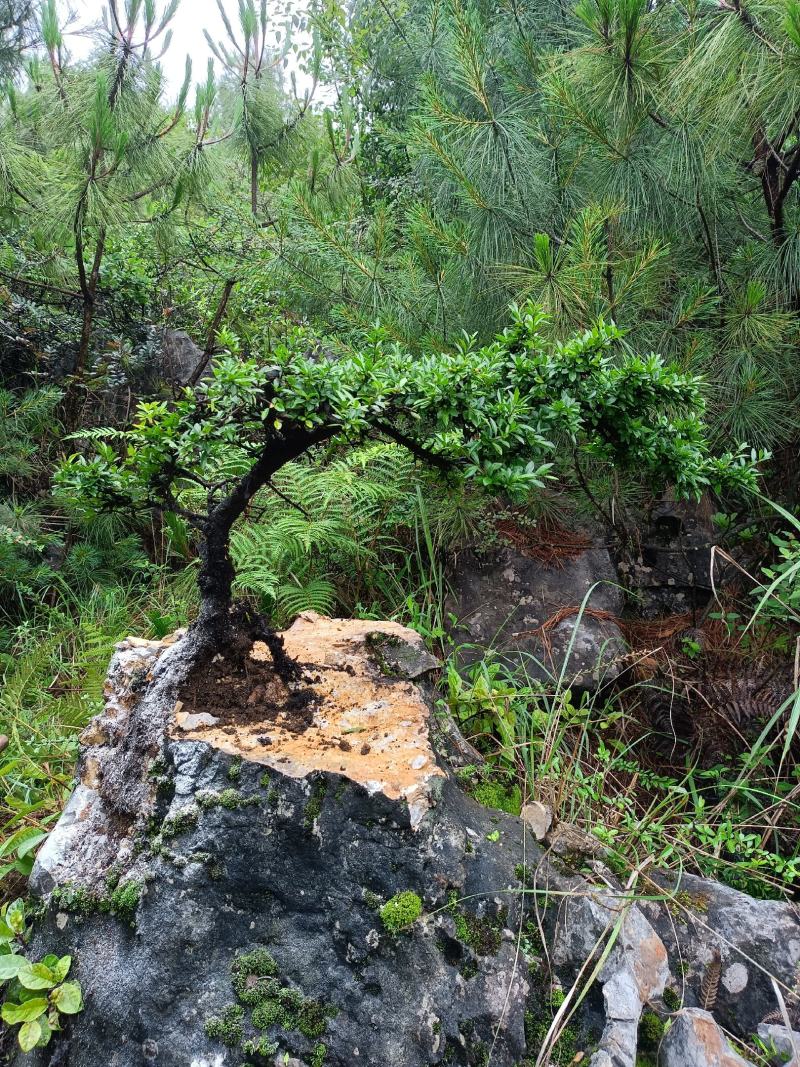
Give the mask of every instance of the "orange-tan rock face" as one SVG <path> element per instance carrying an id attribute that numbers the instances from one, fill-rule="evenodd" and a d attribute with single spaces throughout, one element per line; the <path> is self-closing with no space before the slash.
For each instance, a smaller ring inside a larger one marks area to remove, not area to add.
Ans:
<path id="1" fill-rule="evenodd" d="M 314 695 L 312 723 L 301 733 L 291 724 L 289 713 L 258 722 L 257 703 L 247 721 L 225 724 L 198 708 L 189 713 L 178 704 L 170 734 L 177 739 L 202 741 L 227 752 L 300 779 L 316 769 L 338 773 L 374 792 L 408 803 L 413 825 L 417 825 L 430 805 L 431 786 L 444 775 L 436 763 L 429 739 L 429 710 L 416 684 L 393 674 L 388 662 L 394 650 L 404 646 L 416 655 L 421 673 L 436 662 L 425 651 L 419 635 L 393 622 L 329 619 L 310 612 L 303 614 L 283 636 L 286 653 L 302 665 Z M 271 691 L 262 696 L 272 706 L 288 694 L 277 677 Z M 256 661 L 272 658 L 264 643 L 255 642 L 251 656 Z"/>

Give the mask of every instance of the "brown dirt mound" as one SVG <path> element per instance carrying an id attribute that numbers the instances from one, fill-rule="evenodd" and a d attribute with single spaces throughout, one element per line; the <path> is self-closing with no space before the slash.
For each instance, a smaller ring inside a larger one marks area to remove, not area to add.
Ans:
<path id="1" fill-rule="evenodd" d="M 199 663 L 188 677 L 179 695 L 181 710 L 187 714 L 210 714 L 223 726 L 246 724 L 273 724 L 280 714 L 282 727 L 292 733 L 303 733 L 313 722 L 315 694 L 313 690 L 299 683 L 302 673 L 296 664 L 283 655 L 274 656 L 262 645 L 259 652 L 251 633 L 242 633 L 222 652 L 218 653 L 209 661 Z"/>

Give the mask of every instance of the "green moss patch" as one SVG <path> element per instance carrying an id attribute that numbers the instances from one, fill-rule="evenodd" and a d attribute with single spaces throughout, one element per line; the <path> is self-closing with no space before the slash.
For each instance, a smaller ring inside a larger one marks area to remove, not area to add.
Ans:
<path id="1" fill-rule="evenodd" d="M 311 792 L 311 796 L 305 807 L 303 817 L 303 825 L 308 831 L 312 830 L 316 819 L 320 816 L 324 799 L 327 793 L 328 783 L 326 779 L 320 778 L 313 783 Z"/>
<path id="2" fill-rule="evenodd" d="M 165 819 L 160 828 L 160 837 L 168 839 L 187 832 L 197 826 L 199 815 L 199 809 L 193 805 L 176 812 Z"/>
<path id="3" fill-rule="evenodd" d="M 469 789 L 471 794 L 479 803 L 486 807 L 497 809 L 512 815 L 519 816 L 522 808 L 522 797 L 519 785 L 512 782 L 502 782 L 495 780 L 479 781 Z"/>
<path id="4" fill-rule="evenodd" d="M 241 1006 L 232 1003 L 224 1009 L 220 1016 L 215 1016 L 206 1020 L 204 1024 L 204 1033 L 210 1040 L 218 1040 L 227 1047 L 236 1048 L 241 1044 L 244 1034 L 243 1022 L 244 1010 Z"/>
<path id="5" fill-rule="evenodd" d="M 135 926 L 135 917 L 145 885 L 138 880 L 128 879 L 117 882 L 113 879 L 110 884 L 115 887 L 105 894 L 93 893 L 84 887 L 67 884 L 54 890 L 50 899 L 51 905 L 57 909 L 85 918 L 92 914 L 108 914 L 131 926 Z"/>
<path id="6" fill-rule="evenodd" d="M 461 909 L 457 892 L 453 891 L 450 895 L 448 909 L 454 920 L 457 939 L 480 956 L 494 955 L 499 951 L 502 931 L 506 920 L 507 911 L 504 907 L 497 915 L 480 918 Z"/>
<path id="7" fill-rule="evenodd" d="M 261 799 L 255 794 L 246 795 L 237 789 L 229 788 L 220 792 L 216 790 L 206 790 L 198 791 L 194 798 L 201 809 L 205 811 L 220 807 L 231 811 L 259 804 Z"/>
<path id="8" fill-rule="evenodd" d="M 238 1003 L 227 1007 L 220 1015 L 207 1019 L 204 1028 L 206 1035 L 231 1047 L 241 1046 L 245 1056 L 267 1058 L 280 1051 L 280 1031 L 297 1034 L 317 1043 L 305 1053 L 312 1064 L 322 1064 L 327 1054 L 327 1046 L 317 1041 L 326 1031 L 329 1019 L 337 1013 L 336 1008 L 306 997 L 302 991 L 284 984 L 278 976 L 278 964 L 266 947 L 260 946 L 235 958 L 231 966 L 231 983 Z"/>
<path id="9" fill-rule="evenodd" d="M 407 930 L 419 919 L 422 913 L 422 900 L 414 891 L 407 890 L 397 894 L 388 900 L 379 910 L 380 917 L 386 930 L 395 935 Z"/>

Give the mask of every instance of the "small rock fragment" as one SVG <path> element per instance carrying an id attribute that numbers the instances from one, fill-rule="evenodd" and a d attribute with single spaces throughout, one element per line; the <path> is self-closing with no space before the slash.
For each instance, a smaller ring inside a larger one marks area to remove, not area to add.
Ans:
<path id="1" fill-rule="evenodd" d="M 538 801 L 533 801 L 523 807 L 521 813 L 522 818 L 532 831 L 537 841 L 543 841 L 551 826 L 553 819 L 551 809 Z"/>

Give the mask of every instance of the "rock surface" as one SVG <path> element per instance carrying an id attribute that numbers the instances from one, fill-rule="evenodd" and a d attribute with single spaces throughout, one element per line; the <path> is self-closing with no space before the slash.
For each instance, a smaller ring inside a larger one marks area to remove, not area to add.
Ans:
<path id="1" fill-rule="evenodd" d="M 707 604 L 712 594 L 711 569 L 712 549 L 715 539 L 710 517 L 711 509 L 705 498 L 702 503 L 663 501 L 651 511 L 649 527 L 642 532 L 639 553 L 628 562 L 619 565 L 628 589 L 635 594 L 637 613 L 647 618 L 658 618 L 667 615 L 679 615 L 700 610 Z"/>
<path id="2" fill-rule="evenodd" d="M 619 894 L 579 892 L 564 901 L 564 912 L 556 931 L 553 956 L 556 966 L 566 966 L 592 957 L 598 946 L 614 938 L 612 947 L 598 975 L 604 1003 L 605 1024 L 596 1052 L 590 1062 L 590 1067 L 603 1067 L 607 1065 L 633 1065 L 637 1059 L 638 1027 L 644 1006 L 664 991 L 669 974 L 667 952 L 661 940 L 639 909 Z"/>
<path id="3" fill-rule="evenodd" d="M 532 1067 L 553 1016 L 552 989 L 567 991 L 600 946 L 610 947 L 578 1018 L 575 1040 L 593 1067 L 635 1067 L 643 1007 L 666 1014 L 665 989 L 695 1004 L 706 958 L 719 943 L 724 961 L 717 1017 L 732 1032 L 746 1036 L 775 1006 L 765 971 L 791 990 L 800 956 L 800 923 L 790 906 L 751 899 L 703 880 L 638 882 L 641 902 L 620 887 L 595 854 L 591 879 L 571 873 L 563 857 L 580 849 L 581 836 L 553 827 L 544 843 L 573 842 L 559 857 L 544 850 L 525 821 L 480 805 L 462 792 L 432 749 L 430 701 L 424 677 L 434 663 L 416 634 L 390 623 L 344 622 L 307 614 L 284 635 L 284 647 L 302 666 L 302 678 L 285 678 L 265 645 L 253 644 L 249 661 L 261 687 L 248 713 L 227 720 L 183 699 L 192 666 L 190 635 L 154 642 L 130 639 L 119 646 L 109 673 L 105 711 L 84 732 L 77 788 L 59 824 L 38 855 L 31 886 L 48 902 L 29 954 L 71 953 L 86 1007 L 52 1048 L 19 1059 L 18 1067 L 259 1067 L 292 1061 L 299 1067 L 417 1067 L 444 1064 Z M 218 694 L 208 693 L 208 708 L 223 706 Z M 264 686 L 265 662 L 275 677 Z M 303 726 L 289 712 L 302 708 Z"/>
<path id="4" fill-rule="evenodd" d="M 660 1046 L 659 1057 L 660 1067 L 753 1067 L 752 1063 L 739 1055 L 730 1045 L 711 1014 L 700 1009 L 688 1008 L 680 1011 L 675 1017 Z"/>
<path id="5" fill-rule="evenodd" d="M 565 686 L 591 691 L 614 682 L 626 666 L 627 645 L 613 618 L 621 614 L 624 596 L 613 564 L 606 547 L 590 548 L 559 566 L 547 566 L 511 547 L 503 547 L 482 558 L 471 552 L 463 553 L 451 581 L 453 594 L 450 608 L 456 620 L 451 632 L 462 662 L 474 662 L 490 647 L 512 663 L 523 663 L 531 678 L 546 681 L 559 677 L 563 669 Z M 588 593 L 590 598 L 581 617 L 578 613 Z M 561 619 L 564 609 L 573 609 Z M 541 629 L 550 620 L 553 624 Z"/>
<path id="6" fill-rule="evenodd" d="M 528 993 L 527 969 L 518 952 L 519 884 L 514 871 L 522 853 L 522 822 L 483 808 L 461 792 L 436 763 L 428 738 L 428 705 L 409 678 L 432 665 L 417 636 L 390 623 L 344 623 L 305 615 L 286 635 L 285 648 L 302 661 L 315 696 L 313 724 L 303 734 L 290 732 L 277 720 L 225 728 L 201 715 L 189 722 L 176 707 L 177 686 L 164 682 L 183 663 L 184 643 L 123 642 L 112 664 L 106 711 L 85 733 L 79 785 L 61 822 L 37 860 L 32 883 L 51 903 L 40 937 L 48 951 L 72 951 L 87 1001 L 59 1061 L 67 1067 L 132 1067 L 148 1063 L 174 1067 L 272 1063 L 277 1049 L 304 1064 L 351 1065 L 482 1064 L 489 1048 L 498 1067 L 520 1063 L 525 1050 L 524 1014 Z M 407 929 L 390 930 L 381 918 L 380 906 L 407 891 L 419 895 L 423 912 Z M 47 1064 L 50 1052 L 33 1055 L 24 1061 Z M 129 891 L 134 902 L 123 909 L 121 893 Z"/>
<path id="7" fill-rule="evenodd" d="M 785 1026 L 770 1024 L 761 1024 L 758 1028 L 758 1036 L 768 1049 L 775 1049 L 777 1063 L 778 1059 L 784 1067 L 796 1067 L 800 1062 L 800 1032 L 795 1030 L 791 1031 Z"/>
<path id="8" fill-rule="evenodd" d="M 800 973 L 800 924 L 796 907 L 782 902 L 755 899 L 714 881 L 686 875 L 677 882 L 654 874 L 651 889 L 659 889 L 668 894 L 667 906 L 647 901 L 640 906 L 662 939 L 671 958 L 681 960 L 681 969 L 674 968 L 671 989 L 688 1007 L 701 1007 L 701 982 L 716 950 L 722 958 L 719 985 L 713 1015 L 727 1031 L 744 1035 L 755 1033 L 763 1018 L 778 1008 L 772 986 L 772 976 L 782 984 L 783 994 L 790 1001 Z"/>

